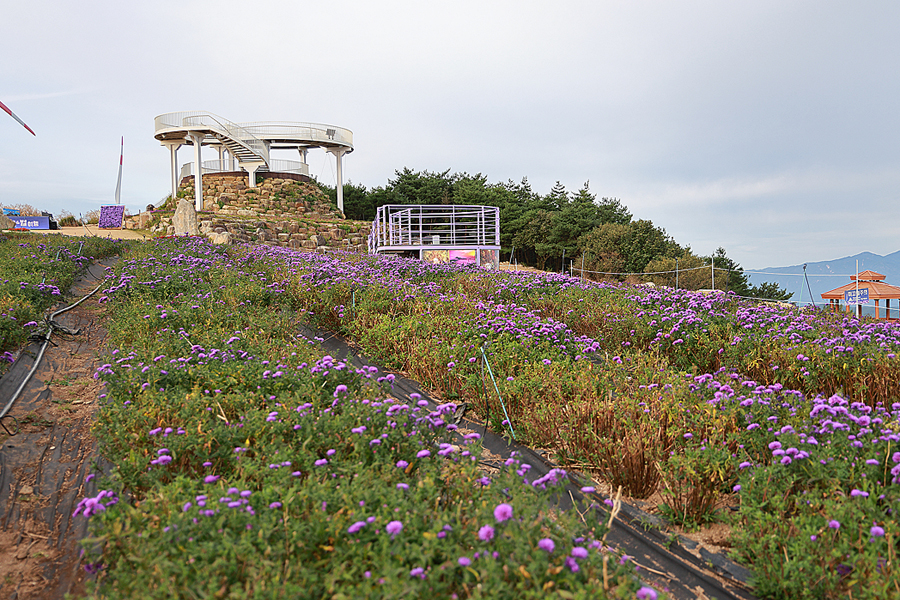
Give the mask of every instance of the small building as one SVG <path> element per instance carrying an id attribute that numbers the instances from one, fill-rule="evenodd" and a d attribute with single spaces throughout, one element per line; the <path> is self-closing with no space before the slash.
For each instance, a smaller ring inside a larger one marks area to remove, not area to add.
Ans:
<path id="1" fill-rule="evenodd" d="M 841 303 L 852 297 L 865 298 L 870 302 L 874 301 L 874 317 L 895 320 L 900 317 L 900 287 L 884 283 L 885 275 L 870 270 L 866 270 L 850 277 L 851 283 L 821 294 L 822 298 L 828 301 L 832 311 L 836 312 L 841 310 Z M 895 313 L 892 317 L 891 300 L 897 299 L 897 308 L 893 309 Z M 862 304 L 857 304 L 857 315 L 862 317 Z M 880 303 L 884 299 L 884 312 L 882 317 Z M 845 308 L 849 313 L 851 304 L 846 304 Z"/>
<path id="2" fill-rule="evenodd" d="M 499 269 L 500 232 L 499 207 L 468 205 L 384 205 L 379 207 L 368 240 L 370 254 L 392 254 L 419 259 L 434 263 L 455 262 L 474 264 L 487 268 Z"/>

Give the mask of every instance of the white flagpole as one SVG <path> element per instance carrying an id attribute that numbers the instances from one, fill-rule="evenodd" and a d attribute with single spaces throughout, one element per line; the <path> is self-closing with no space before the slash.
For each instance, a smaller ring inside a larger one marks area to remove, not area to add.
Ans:
<path id="1" fill-rule="evenodd" d="M 121 203 L 120 200 L 121 187 L 122 177 L 123 153 L 124 153 L 124 138 L 123 136 L 121 141 L 120 158 L 120 162 L 118 172 L 118 177 L 116 189 L 115 194 L 115 201 L 117 205 Z"/>

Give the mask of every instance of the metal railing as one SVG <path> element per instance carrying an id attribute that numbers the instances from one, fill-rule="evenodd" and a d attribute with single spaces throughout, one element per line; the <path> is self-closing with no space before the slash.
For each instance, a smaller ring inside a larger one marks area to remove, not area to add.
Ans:
<path id="1" fill-rule="evenodd" d="M 487 206 L 459 205 L 385 205 L 379 207 L 368 239 L 369 251 L 375 253 L 384 249 L 412 249 L 424 246 L 463 247 L 500 246 L 499 208 Z"/>
<path id="2" fill-rule="evenodd" d="M 308 164 L 298 161 L 275 159 L 270 159 L 269 164 L 268 171 L 278 173 L 288 173 L 304 175 L 309 175 L 309 171 Z M 237 165 L 232 163 L 231 160 L 211 160 L 202 162 L 202 174 L 230 172 L 234 172 Z M 180 173 L 180 179 L 194 175 L 193 162 L 182 165 Z"/>
<path id="3" fill-rule="evenodd" d="M 187 111 L 164 114 L 157 116 L 154 121 L 156 133 L 170 129 L 183 129 L 187 131 L 202 132 L 209 137 L 215 137 L 216 133 L 224 137 L 230 138 L 265 162 L 269 162 L 269 153 L 268 146 L 265 142 L 254 135 L 243 126 L 208 112 L 198 111 Z"/>
<path id="4" fill-rule="evenodd" d="M 319 142 L 326 144 L 338 144 L 352 148 L 353 142 L 353 135 L 350 130 L 331 125 L 314 123 L 296 122 L 248 122 L 241 125 L 256 136 L 276 143 L 280 140 Z"/>
<path id="5" fill-rule="evenodd" d="M 309 168 L 308 164 L 300 161 L 287 160 L 281 159 L 271 159 L 269 163 L 269 171 L 280 173 L 289 173 L 309 176 Z"/>
<path id="6" fill-rule="evenodd" d="M 209 125 L 210 120 L 222 127 L 228 127 L 237 134 L 247 136 L 258 141 L 262 140 L 275 142 L 288 140 L 299 142 L 321 143 L 325 145 L 341 145 L 353 149 L 353 133 L 348 129 L 326 124 L 299 122 L 268 121 L 264 122 L 233 123 L 223 118 L 204 111 L 183 111 L 158 115 L 154 121 L 156 135 L 162 131 L 184 129 L 196 130 L 204 125 Z M 209 117 L 205 122 L 202 117 Z"/>

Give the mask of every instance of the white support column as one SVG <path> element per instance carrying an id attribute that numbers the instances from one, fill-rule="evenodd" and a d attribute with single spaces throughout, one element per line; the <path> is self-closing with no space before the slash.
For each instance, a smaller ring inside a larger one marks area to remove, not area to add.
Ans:
<path id="1" fill-rule="evenodd" d="M 248 173 L 248 185 L 252 188 L 256 187 L 256 179 L 255 174 L 258 168 L 262 167 L 266 163 L 260 162 L 246 163 L 240 162 L 239 167 L 245 169 Z"/>
<path id="2" fill-rule="evenodd" d="M 195 159 L 194 166 L 195 210 L 200 212 L 203 206 L 202 191 L 202 171 L 201 150 L 203 135 L 199 134 L 189 134 L 194 148 Z"/>
<path id="3" fill-rule="evenodd" d="M 170 151 L 170 164 L 171 184 L 172 188 L 171 195 L 173 200 L 177 197 L 178 181 L 177 151 L 183 144 L 183 140 L 173 141 L 167 141 L 162 141 L 162 145 L 167 146 Z"/>
<path id="4" fill-rule="evenodd" d="M 225 171 L 224 161 L 224 157 L 223 153 L 225 149 L 223 145 L 218 145 L 216 149 L 217 149 L 219 164 L 219 169 Z"/>
<path id="5" fill-rule="evenodd" d="M 336 181 L 337 203 L 339 211 L 342 213 L 344 212 L 342 175 L 342 156 L 348 151 L 344 148 L 331 148 L 326 151 L 336 156 Z"/>

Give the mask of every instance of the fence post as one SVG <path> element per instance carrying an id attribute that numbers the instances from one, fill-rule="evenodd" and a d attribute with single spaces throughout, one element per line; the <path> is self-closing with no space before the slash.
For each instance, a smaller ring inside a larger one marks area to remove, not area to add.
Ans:
<path id="1" fill-rule="evenodd" d="M 714 256 L 712 256 L 711 259 L 711 284 L 712 290 L 715 290 L 715 284 L 714 263 Z"/>
<path id="2" fill-rule="evenodd" d="M 676 284 L 675 288 L 677 291 L 679 287 L 679 283 L 678 258 L 676 258 L 676 267 L 675 271 L 676 275 Z"/>

